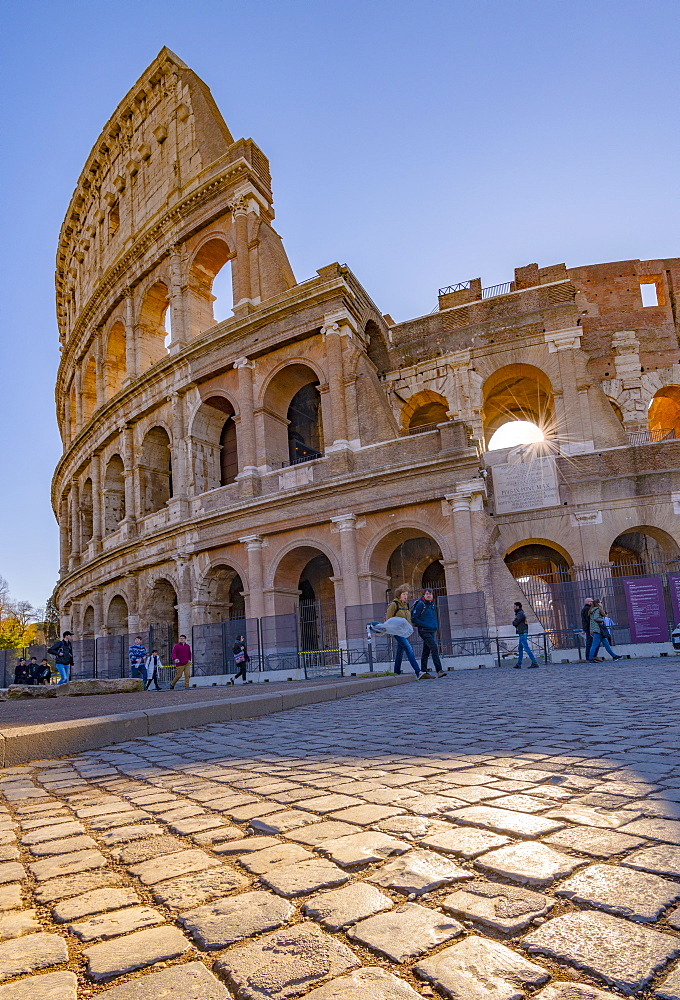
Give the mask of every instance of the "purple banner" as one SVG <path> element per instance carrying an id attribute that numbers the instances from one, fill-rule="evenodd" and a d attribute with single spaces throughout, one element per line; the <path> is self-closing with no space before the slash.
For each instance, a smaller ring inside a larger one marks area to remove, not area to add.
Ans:
<path id="1" fill-rule="evenodd" d="M 624 581 L 624 588 L 632 643 L 669 641 L 669 634 L 667 624 L 662 581 L 658 576 L 638 579 L 628 579 Z"/>
<path id="2" fill-rule="evenodd" d="M 674 625 L 678 625 L 680 622 L 680 574 L 669 574 L 668 579 L 671 600 L 673 611 Z"/>

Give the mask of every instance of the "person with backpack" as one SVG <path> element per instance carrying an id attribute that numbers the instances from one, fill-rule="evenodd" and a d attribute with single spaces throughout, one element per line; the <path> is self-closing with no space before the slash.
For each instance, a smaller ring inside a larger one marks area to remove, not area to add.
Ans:
<path id="1" fill-rule="evenodd" d="M 530 659 L 529 669 L 538 668 L 539 665 L 528 643 L 528 625 L 525 613 L 521 602 L 514 602 L 514 608 L 515 616 L 512 623 L 518 636 L 518 658 L 517 662 L 514 666 L 515 669 L 521 669 L 523 658 L 523 653 L 526 652 Z"/>
<path id="2" fill-rule="evenodd" d="M 147 673 L 145 663 L 147 656 L 147 651 L 142 641 L 142 636 L 136 636 L 134 644 L 129 647 L 128 655 L 130 666 L 130 676 L 134 678 L 142 677 L 144 690 L 147 685 Z"/>
<path id="3" fill-rule="evenodd" d="M 247 665 L 251 660 L 247 651 L 247 644 L 246 637 L 242 634 L 237 636 L 233 646 L 234 661 L 238 671 L 230 683 L 233 685 L 236 679 L 242 678 L 244 685 L 247 681 L 246 675 Z"/>
<path id="4" fill-rule="evenodd" d="M 55 664 L 60 676 L 59 685 L 69 682 L 71 668 L 74 664 L 72 644 L 72 639 L 73 633 L 67 630 L 63 634 L 62 639 L 53 644 L 46 652 L 55 657 Z"/>
<path id="5" fill-rule="evenodd" d="M 593 639 L 589 656 L 586 662 L 594 662 L 600 645 L 603 645 L 605 649 L 615 661 L 622 659 L 622 656 L 615 654 L 610 644 L 610 635 L 605 623 L 605 617 L 600 599 L 594 599 L 590 611 L 590 629 Z"/>
<path id="6" fill-rule="evenodd" d="M 147 679 L 145 683 L 145 690 L 149 689 L 153 681 L 156 690 L 161 690 L 158 678 L 158 671 L 163 664 L 156 649 L 153 649 L 150 655 L 147 656 L 145 662 L 145 671 Z"/>
<path id="7" fill-rule="evenodd" d="M 411 622 L 417 627 L 419 635 L 423 642 L 420 667 L 422 672 L 427 672 L 429 657 L 431 654 L 437 677 L 441 679 L 447 676 L 443 668 L 436 636 L 439 627 L 437 611 L 433 591 L 429 589 L 424 589 L 421 598 L 414 605 L 411 610 Z"/>
<path id="8" fill-rule="evenodd" d="M 409 639 L 400 635 L 394 635 L 396 646 L 395 660 L 393 669 L 395 674 L 401 674 L 401 662 L 405 653 L 416 675 L 417 680 L 432 679 L 432 674 L 426 670 L 421 671 Z M 408 603 L 409 591 L 407 587 L 398 587 L 395 592 L 395 597 L 387 607 L 385 619 L 386 622 L 395 617 L 404 619 L 412 627 L 411 611 Z"/>

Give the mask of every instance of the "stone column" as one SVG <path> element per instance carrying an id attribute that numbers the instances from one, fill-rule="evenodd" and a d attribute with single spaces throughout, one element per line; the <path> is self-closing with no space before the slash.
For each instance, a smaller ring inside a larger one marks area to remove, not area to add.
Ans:
<path id="1" fill-rule="evenodd" d="M 249 311 L 252 305 L 252 298 L 248 242 L 248 223 L 249 201 L 247 196 L 243 195 L 234 199 L 231 207 L 234 229 L 234 236 L 236 248 L 236 257 L 232 266 L 233 298 L 234 303 L 233 308 L 235 315 Z"/>
<path id="2" fill-rule="evenodd" d="M 171 349 L 181 349 L 187 341 L 187 335 L 185 319 L 182 277 L 182 258 L 180 248 L 176 246 L 171 249 L 170 258 L 170 299 L 171 321 Z"/>
<path id="3" fill-rule="evenodd" d="M 452 526 L 457 558 L 459 593 L 477 593 L 479 587 L 475 565 L 475 552 L 472 511 L 482 508 L 482 498 L 487 490 L 482 479 L 456 483 L 455 493 L 445 496 L 449 504 L 452 518 Z"/>
<path id="4" fill-rule="evenodd" d="M 61 499 L 59 506 L 59 528 L 60 550 L 60 567 L 59 572 L 60 576 L 66 573 L 69 567 L 70 548 L 69 543 L 69 518 L 68 501 Z"/>
<path id="5" fill-rule="evenodd" d="M 170 502 L 187 502 L 187 452 L 184 407 L 184 395 L 179 393 L 173 393 L 170 398 L 172 411 L 172 474 L 173 496 Z"/>
<path id="6" fill-rule="evenodd" d="M 139 474 L 136 466 L 133 429 L 131 425 L 126 425 L 123 431 L 123 450 L 125 499 L 125 517 L 122 523 L 129 538 L 136 533 L 136 524 L 141 508 L 141 499 L 139 487 Z"/>
<path id="7" fill-rule="evenodd" d="M 104 633 L 102 633 L 103 625 L 103 605 L 102 592 L 100 588 L 94 588 L 89 595 L 92 605 L 94 613 L 94 622 L 93 626 L 95 639 Z"/>
<path id="8" fill-rule="evenodd" d="M 580 349 L 582 331 L 580 327 L 544 332 L 544 339 L 551 354 L 557 354 L 560 374 L 561 392 L 555 390 L 555 421 L 554 432 L 558 440 L 561 454 L 578 454 L 593 450 L 592 429 L 589 424 L 587 399 L 585 409 L 585 421 L 582 405 L 578 373 L 578 366 L 575 352 Z"/>
<path id="9" fill-rule="evenodd" d="M 256 453 L 256 442 L 254 412 L 254 376 L 255 362 L 243 356 L 234 362 L 234 367 L 238 373 L 239 413 L 237 431 L 237 445 L 239 465 L 238 479 L 251 478 L 258 473 L 258 459 Z M 265 464 L 265 456 L 260 456 L 262 460 L 260 464 Z"/>
<path id="10" fill-rule="evenodd" d="M 82 371 L 80 367 L 77 371 L 74 382 L 75 386 L 76 408 L 76 434 L 79 433 L 83 426 L 82 388 Z"/>
<path id="11" fill-rule="evenodd" d="M 98 408 L 104 405 L 106 396 L 106 362 L 103 351 L 103 332 L 101 326 L 97 331 L 95 343 L 96 388 L 96 407 Z"/>
<path id="12" fill-rule="evenodd" d="M 185 634 L 190 645 L 191 644 L 192 634 L 191 628 L 192 624 L 192 602 L 191 567 L 185 555 L 176 556 L 178 588 L 177 596 L 178 634 Z"/>
<path id="13" fill-rule="evenodd" d="M 350 606 L 361 605 L 361 601 L 358 571 L 358 558 L 356 536 L 356 515 L 352 513 L 331 517 L 331 522 L 335 525 L 340 537 L 343 588 L 345 605 Z"/>
<path id="14" fill-rule="evenodd" d="M 100 552 L 103 532 L 103 496 L 101 486 L 101 463 L 99 454 L 95 453 L 92 457 L 90 465 L 90 476 L 92 484 L 92 548 L 94 553 Z"/>
<path id="15" fill-rule="evenodd" d="M 264 581 L 262 548 L 264 539 L 256 534 L 240 537 L 238 541 L 246 546 L 248 566 L 248 618 L 262 618 L 264 614 Z"/>
<path id="16" fill-rule="evenodd" d="M 329 390 L 332 416 L 332 443 L 326 445 L 325 452 L 349 448 L 346 412 L 342 338 L 347 334 L 346 329 L 337 322 L 331 322 L 324 326 L 322 333 L 326 347 L 326 352 Z M 326 432 L 324 428 L 324 436 L 327 441 Z"/>
<path id="17" fill-rule="evenodd" d="M 69 569 L 73 569 L 79 564 L 81 547 L 80 542 L 80 493 L 78 480 L 74 478 L 71 487 L 71 546 L 69 560 Z"/>
<path id="18" fill-rule="evenodd" d="M 133 299 L 131 290 L 128 288 L 125 292 L 125 324 L 126 352 L 126 367 L 127 371 L 125 384 L 132 382 L 137 377 L 138 371 L 137 348 L 137 336 L 134 323 L 133 306 Z"/>
<path id="19" fill-rule="evenodd" d="M 137 576 L 131 573 L 125 577 L 128 608 L 128 632 L 133 634 L 139 631 L 141 627 L 139 600 L 139 584 Z"/>

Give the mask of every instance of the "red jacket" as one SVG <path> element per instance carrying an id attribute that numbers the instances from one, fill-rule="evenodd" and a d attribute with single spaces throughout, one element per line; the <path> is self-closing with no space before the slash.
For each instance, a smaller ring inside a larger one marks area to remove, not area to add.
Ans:
<path id="1" fill-rule="evenodd" d="M 172 655 L 173 662 L 178 661 L 178 664 L 183 666 L 190 662 L 192 657 L 191 648 L 188 643 L 177 643 L 173 646 Z"/>

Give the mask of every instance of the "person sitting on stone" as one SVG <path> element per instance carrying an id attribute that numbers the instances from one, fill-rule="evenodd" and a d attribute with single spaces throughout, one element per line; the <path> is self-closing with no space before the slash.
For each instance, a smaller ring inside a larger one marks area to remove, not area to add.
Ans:
<path id="1" fill-rule="evenodd" d="M 28 665 L 24 657 L 21 657 L 16 665 L 14 677 L 14 684 L 26 685 L 30 685 L 32 681 L 30 674 Z"/>
<path id="2" fill-rule="evenodd" d="M 48 685 L 51 681 L 51 668 L 47 658 L 43 658 L 39 665 L 37 664 L 35 673 L 36 683 L 42 685 Z"/>

